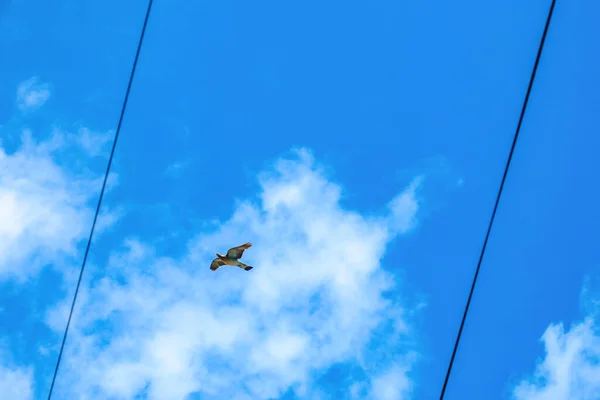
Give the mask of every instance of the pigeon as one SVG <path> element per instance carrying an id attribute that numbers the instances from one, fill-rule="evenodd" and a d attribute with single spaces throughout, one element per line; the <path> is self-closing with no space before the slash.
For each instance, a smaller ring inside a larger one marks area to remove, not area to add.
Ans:
<path id="1" fill-rule="evenodd" d="M 242 268 L 246 271 L 249 271 L 254 268 L 245 264 L 238 260 L 242 257 L 245 250 L 251 247 L 253 245 L 249 242 L 242 245 L 229 249 L 226 255 L 224 256 L 216 252 L 217 257 L 211 262 L 210 269 L 213 271 L 215 271 L 220 267 L 224 265 L 235 266 Z"/>

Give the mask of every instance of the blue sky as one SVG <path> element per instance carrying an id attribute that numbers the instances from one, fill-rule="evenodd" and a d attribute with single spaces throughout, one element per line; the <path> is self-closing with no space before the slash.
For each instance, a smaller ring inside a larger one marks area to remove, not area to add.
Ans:
<path id="1" fill-rule="evenodd" d="M 99 221 L 53 398 L 120 399 L 430 399 L 438 397 L 549 7 L 549 1 L 459 2 L 280 2 L 200 4 L 181 0 L 154 4 Z M 599 218 L 598 97 L 600 58 L 595 50 L 599 4 L 584 0 L 557 4 L 525 120 L 445 399 L 583 400 L 600 397 L 600 335 L 597 314 L 600 303 L 600 258 L 596 238 Z M 14 400 L 44 399 L 49 386 L 146 8 L 146 1 L 83 3 L 70 0 L 57 5 L 18 0 L 0 2 L 1 69 L 0 92 L 0 390 Z M 248 241 L 255 245 L 243 255 L 254 270 L 207 269 L 215 253 Z"/>

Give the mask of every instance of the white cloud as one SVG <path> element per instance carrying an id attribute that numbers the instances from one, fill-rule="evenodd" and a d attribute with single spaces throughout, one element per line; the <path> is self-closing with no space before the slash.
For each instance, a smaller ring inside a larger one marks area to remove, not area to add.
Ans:
<path id="1" fill-rule="evenodd" d="M 213 232 L 201 234 L 190 241 L 188 253 L 176 260 L 156 253 L 152 248 L 133 239 L 128 239 L 123 250 L 112 255 L 108 265 L 88 270 L 93 277 L 82 289 L 56 392 L 56 398 L 131 399 L 143 393 L 150 399 L 177 400 L 197 391 L 206 399 L 277 398 L 291 388 L 301 397 L 321 396 L 323 389 L 314 388 L 314 379 L 336 363 L 359 364 L 366 375 L 364 398 L 383 400 L 410 398 L 409 373 L 416 357 L 390 356 L 402 345 L 410 323 L 402 310 L 407 307 L 397 293 L 394 276 L 382 268 L 381 261 L 388 243 L 400 232 L 405 232 L 416 225 L 418 208 L 415 196 L 420 180 L 414 182 L 392 202 L 390 210 L 376 217 L 367 217 L 339 206 L 341 187 L 328 180 L 307 151 L 300 150 L 297 159 L 277 161 L 274 171 L 260 175 L 261 191 L 258 204 L 248 200 L 239 202 L 231 218 Z M 224 267 L 213 273 L 207 268 L 215 253 L 249 240 L 255 245 L 244 254 L 245 261 L 256 267 L 250 272 Z M 47 316 L 50 327 L 65 312 L 56 310 Z M 389 359 L 382 359 L 372 346 L 384 347 Z M 404 345 L 404 354 L 415 351 L 408 345 Z M 400 266 L 386 265 L 392 270 Z"/>
<path id="2" fill-rule="evenodd" d="M 11 278 L 21 281 L 35 274 L 45 265 L 63 262 L 68 258 L 77 256 L 77 244 L 87 236 L 93 216 L 94 204 L 101 183 L 99 175 L 92 176 L 73 173 L 67 168 L 57 163 L 53 153 L 61 147 L 61 140 L 55 136 L 50 140 L 38 143 L 33 140 L 29 131 L 23 131 L 21 148 L 10 154 L 0 145 L 0 237 L 0 281 Z"/>
<path id="3" fill-rule="evenodd" d="M 589 316 L 566 331 L 562 323 L 550 325 L 544 333 L 542 337 L 546 353 L 544 359 L 538 363 L 533 377 L 522 381 L 514 388 L 513 397 L 517 400 L 588 400 L 600 398 L 600 327 L 596 318 L 596 311 L 591 310 Z"/>
<path id="4" fill-rule="evenodd" d="M 28 400 L 33 399 L 33 371 L 29 368 L 11 368 L 0 366 L 0 393 L 2 393 L 2 398 L 13 400 Z"/>
<path id="5" fill-rule="evenodd" d="M 388 400 L 407 399 L 411 388 L 411 382 L 407 374 L 409 370 L 405 365 L 394 365 L 386 371 L 372 380 L 372 386 L 370 398 L 376 400 Z"/>
<path id="6" fill-rule="evenodd" d="M 28 400 L 33 399 L 33 372 L 32 368 L 22 368 L 14 365 L 11 360 L 7 350 L 6 340 L 4 338 L 0 340 L 0 391 L 2 399 L 21 400 Z"/>
<path id="7" fill-rule="evenodd" d="M 33 77 L 20 83 L 17 89 L 17 105 L 20 110 L 24 111 L 37 109 L 47 102 L 50 96 L 50 86 L 46 83 L 40 83 L 39 77 Z"/>
<path id="8" fill-rule="evenodd" d="M 53 162 L 50 151 L 45 148 L 47 143 L 35 144 L 29 136 L 25 134 L 22 147 L 16 153 L 8 154 L 0 147 L 0 170 L 4 171 L 0 177 L 0 280 L 11 277 L 22 279 L 36 273 L 44 264 L 59 260 L 61 255 L 74 255 L 76 242 L 85 234 L 86 227 L 91 219 L 91 210 L 86 205 L 91 190 L 89 182 L 76 181 L 64 170 Z"/>

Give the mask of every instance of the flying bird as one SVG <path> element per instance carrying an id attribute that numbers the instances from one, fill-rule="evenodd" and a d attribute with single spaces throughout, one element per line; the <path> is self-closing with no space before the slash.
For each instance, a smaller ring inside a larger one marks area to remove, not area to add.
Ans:
<path id="1" fill-rule="evenodd" d="M 236 266 L 248 271 L 254 268 L 245 264 L 240 261 L 240 259 L 246 249 L 250 248 L 253 245 L 249 242 L 242 245 L 229 249 L 226 255 L 224 256 L 216 252 L 217 257 L 212 262 L 210 268 L 212 271 L 216 271 L 220 267 L 224 265 Z"/>

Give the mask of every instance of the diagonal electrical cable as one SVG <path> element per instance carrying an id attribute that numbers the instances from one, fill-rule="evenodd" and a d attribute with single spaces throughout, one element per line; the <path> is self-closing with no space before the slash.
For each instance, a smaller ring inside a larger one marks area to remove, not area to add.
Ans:
<path id="1" fill-rule="evenodd" d="M 131 88 L 135 73 L 148 21 L 152 8 L 153 0 L 149 0 L 145 17 L 138 44 L 125 95 L 120 114 L 104 178 L 95 213 L 84 256 L 69 315 L 62 341 L 52 380 L 47 399 L 50 400 L 52 395 L 67 337 L 78 294 L 89 252 L 95 228 L 103 198 L 119 135 L 127 105 Z"/>
<path id="2" fill-rule="evenodd" d="M 478 277 L 485 252 L 504 186 L 515 148 L 519 135 L 534 81 L 553 13 L 556 0 L 552 0 L 551 3 L 542 37 L 540 43 L 532 72 L 515 133 L 505 167 L 487 230 L 473 279 L 468 298 L 464 311 L 445 378 L 439 400 L 443 400 L 455 358 L 464 326 Z"/>

